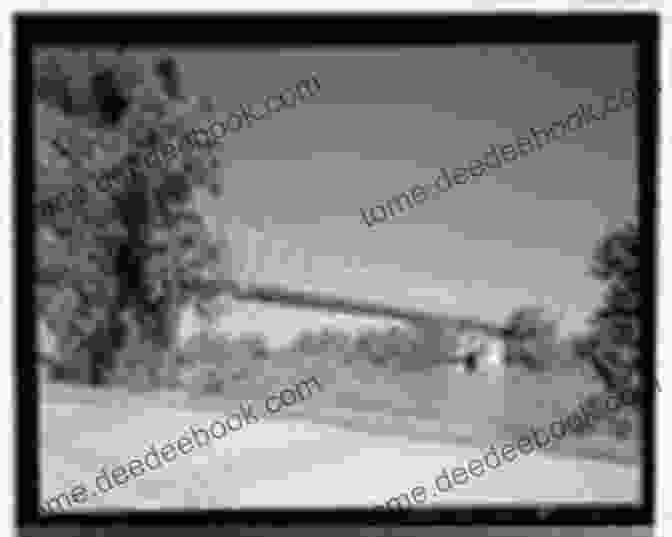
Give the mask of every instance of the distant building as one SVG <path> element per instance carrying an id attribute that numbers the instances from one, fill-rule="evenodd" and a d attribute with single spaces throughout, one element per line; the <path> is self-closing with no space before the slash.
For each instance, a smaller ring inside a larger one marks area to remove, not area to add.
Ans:
<path id="1" fill-rule="evenodd" d="M 461 371 L 477 373 L 483 373 L 496 376 L 501 373 L 506 366 L 506 344 L 504 340 L 500 335 L 484 329 L 468 329 L 459 334 L 458 341 L 457 355 L 460 360 L 458 367 Z"/>
<path id="2" fill-rule="evenodd" d="M 420 368 L 442 364 L 453 364 L 457 369 L 466 373 L 480 373 L 497 376 L 506 366 L 506 344 L 503 336 L 497 327 L 470 320 L 438 319 L 413 323 L 413 331 L 418 344 L 418 350 L 416 357 Z"/>

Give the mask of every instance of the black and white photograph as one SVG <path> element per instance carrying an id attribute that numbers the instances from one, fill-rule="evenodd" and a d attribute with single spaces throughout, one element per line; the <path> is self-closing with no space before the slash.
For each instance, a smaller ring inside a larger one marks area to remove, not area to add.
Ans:
<path id="1" fill-rule="evenodd" d="M 356 17 L 244 17 L 211 17 L 61 17 L 18 17 L 17 104 L 29 127 L 16 127 L 21 163 L 17 164 L 20 310 L 19 367 L 20 475 L 35 536 L 49 534 L 49 526 L 147 518 L 167 527 L 184 517 L 285 519 L 393 523 L 559 525 L 555 530 L 528 527 L 484 529 L 485 535 L 652 535 L 654 402 L 666 388 L 654 375 L 655 115 L 661 89 L 650 53 L 657 48 L 657 16 L 516 16 Z M 618 524 L 619 528 L 565 528 L 569 525 Z M 389 535 L 372 525 L 360 535 Z M 456 535 L 483 535 L 465 526 Z"/>

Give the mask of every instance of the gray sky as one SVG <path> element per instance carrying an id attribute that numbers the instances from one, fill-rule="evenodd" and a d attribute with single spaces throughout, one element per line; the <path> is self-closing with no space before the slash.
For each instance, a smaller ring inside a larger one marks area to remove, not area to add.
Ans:
<path id="1" fill-rule="evenodd" d="M 606 232 L 634 214 L 636 194 L 635 139 L 635 109 L 624 110 L 567 137 L 472 184 L 464 185 L 369 230 L 360 219 L 359 209 L 383 202 L 414 184 L 431 182 L 442 166 L 454 168 L 481 156 L 490 143 L 508 144 L 531 127 L 544 127 L 567 116 L 580 103 L 599 103 L 601 96 L 635 84 L 633 48 L 622 46 L 564 46 L 373 49 L 342 48 L 272 51 L 172 51 L 182 66 L 185 94 L 216 95 L 220 120 L 243 103 L 255 104 L 315 72 L 321 82 L 321 94 L 225 138 L 218 154 L 224 161 L 225 199 L 201 204 L 219 235 L 236 219 L 272 238 L 284 239 L 313 257 L 313 267 L 268 257 L 256 276 L 258 281 L 281 282 L 293 288 L 305 287 L 499 322 L 518 306 L 539 303 L 566 314 L 562 330 L 579 330 L 600 299 L 600 286 L 586 274 L 593 244 Z"/>

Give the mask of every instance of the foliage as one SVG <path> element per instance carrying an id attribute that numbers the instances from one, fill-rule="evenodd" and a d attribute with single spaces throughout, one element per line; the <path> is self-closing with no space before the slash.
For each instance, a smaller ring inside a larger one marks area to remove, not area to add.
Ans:
<path id="1" fill-rule="evenodd" d="M 114 370 L 109 372 L 107 376 L 106 381 L 112 384 L 119 384 L 124 385 L 135 391 L 145 391 L 156 387 L 159 381 L 157 374 L 160 369 L 158 362 L 160 355 L 157 351 L 156 347 L 148 341 L 142 342 L 133 342 L 123 347 L 117 355 Z"/>
<path id="2" fill-rule="evenodd" d="M 350 335 L 346 332 L 333 327 L 324 327 L 320 331 L 304 330 L 297 335 L 292 342 L 291 346 L 293 350 L 306 354 L 315 355 L 332 350 L 345 353 L 349 352 L 352 343 Z"/>
<path id="3" fill-rule="evenodd" d="M 187 392 L 193 398 L 203 395 L 219 393 L 223 393 L 225 388 L 226 382 L 225 373 L 216 364 L 210 363 L 196 363 L 182 369 L 179 378 L 180 384 Z"/>
<path id="4" fill-rule="evenodd" d="M 213 383 L 228 383 L 242 380 L 248 378 L 251 373 L 254 361 L 267 360 L 271 354 L 263 335 L 251 333 L 243 334 L 238 338 L 230 338 L 206 332 L 202 332 L 190 339 L 185 346 L 182 354 L 184 359 L 179 375 L 180 379 L 179 383 L 186 387 L 192 394 L 214 391 L 206 387 Z"/>
<path id="5" fill-rule="evenodd" d="M 513 364 L 520 363 L 532 370 L 541 370 L 550 368 L 558 357 L 557 323 L 554 319 L 547 319 L 543 308 L 535 306 L 524 306 L 513 311 L 505 324 L 504 331 L 507 347 L 508 362 Z"/>
<path id="6" fill-rule="evenodd" d="M 311 354 L 319 352 L 319 341 L 316 334 L 312 331 L 308 330 L 302 330 L 292 341 L 290 346 L 293 351 L 306 354 Z"/>
<path id="7" fill-rule="evenodd" d="M 395 326 L 385 330 L 370 328 L 361 331 L 354 337 L 347 332 L 333 327 L 323 328 L 319 331 L 302 330 L 292 343 L 292 350 L 314 356 L 326 352 L 335 352 L 343 355 L 345 364 L 349 364 L 356 360 L 365 360 L 376 366 L 387 366 L 393 363 L 401 367 L 405 364 L 415 360 L 418 346 L 417 342 L 410 332 L 399 327 Z"/>
<path id="8" fill-rule="evenodd" d="M 556 323 L 552 320 L 545 318 L 545 313 L 543 308 L 536 306 L 524 306 L 513 311 L 507 321 L 505 329 L 508 335 L 521 339 L 534 338 L 542 338 L 549 337 L 554 338 L 556 333 Z"/>
<path id="9" fill-rule="evenodd" d="M 639 309 L 641 302 L 641 284 L 639 268 L 639 230 L 634 222 L 626 222 L 622 227 L 608 234 L 597 243 L 593 253 L 590 271 L 593 276 L 606 284 L 602 303 L 595 311 L 589 320 L 591 331 L 575 341 L 575 349 L 578 355 L 591 362 L 609 390 L 617 390 L 624 387 L 633 389 L 637 393 L 641 394 L 641 356 L 639 351 L 640 335 L 640 324 Z"/>
<path id="10" fill-rule="evenodd" d="M 193 397 L 210 393 L 222 393 L 231 382 L 242 381 L 249 378 L 252 373 L 254 361 L 268 360 L 271 354 L 264 336 L 260 334 L 252 333 L 243 334 L 237 338 L 233 338 L 202 332 L 189 340 L 184 349 L 184 365 L 180 368 L 179 383 Z"/>
<path id="11" fill-rule="evenodd" d="M 386 330 L 368 329 L 358 334 L 354 342 L 354 350 L 357 355 L 362 356 L 374 365 L 379 366 L 389 366 L 393 365 L 398 368 L 402 368 L 417 360 L 416 352 L 418 345 L 412 335 L 407 331 L 396 326 Z"/>
<path id="12" fill-rule="evenodd" d="M 380 331 L 373 329 L 368 329 L 359 333 L 355 340 L 355 351 L 362 356 L 372 364 L 378 366 L 383 366 L 387 365 L 388 357 L 385 352 L 384 343 Z"/>
<path id="13" fill-rule="evenodd" d="M 333 352 L 342 355 L 346 364 L 350 364 L 357 360 L 365 360 L 376 366 L 390 365 L 391 361 L 400 365 L 406 356 L 411 361 L 417 348 L 417 343 L 408 331 L 395 326 L 387 330 L 369 328 L 360 332 L 354 337 L 346 331 L 333 327 L 324 327 L 318 331 L 308 330 L 301 331 L 292 342 L 291 347 L 295 352 L 316 356 L 326 352 Z"/>
<path id="14" fill-rule="evenodd" d="M 201 148 L 182 143 L 177 156 L 159 167 L 144 158 L 149 150 L 162 147 L 181 135 L 188 120 L 194 122 L 194 104 L 211 111 L 211 103 L 188 101 L 179 96 L 176 64 L 167 58 L 160 61 L 154 73 L 148 73 L 131 57 L 111 51 L 49 50 L 35 55 L 38 132 L 38 196 L 45 199 L 57 191 L 68 191 L 66 207 L 42 206 L 38 212 L 38 293 L 43 299 L 40 313 L 58 325 L 57 334 L 68 343 L 68 352 L 85 352 L 93 363 L 90 383 L 100 385 L 115 366 L 120 350 L 130 343 L 130 323 L 136 324 L 135 339 L 154 343 L 168 358 L 173 352 L 179 308 L 194 302 L 200 315 L 209 316 L 206 304 L 216 296 L 220 247 L 209 235 L 202 217 L 192 206 L 195 189 L 206 189 L 214 196 L 222 194 L 213 176 L 219 162 Z M 114 184 L 106 180 L 112 177 L 126 177 Z"/>
<path id="15" fill-rule="evenodd" d="M 257 333 L 246 333 L 248 334 L 243 334 L 237 339 L 238 343 L 248 349 L 251 360 L 266 360 L 269 356 L 268 344 L 265 335 Z"/>

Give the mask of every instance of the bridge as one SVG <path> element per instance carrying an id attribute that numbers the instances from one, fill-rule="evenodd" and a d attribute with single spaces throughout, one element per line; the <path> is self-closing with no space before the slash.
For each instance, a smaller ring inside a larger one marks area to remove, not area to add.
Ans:
<path id="1" fill-rule="evenodd" d="M 259 275 L 270 273 L 269 268 L 278 264 L 289 265 L 291 269 L 306 273 L 312 270 L 320 272 L 316 262 L 302 247 L 294 247 L 286 240 L 269 238 L 267 234 L 234 220 L 231 226 L 227 226 L 227 237 L 230 259 L 226 262 L 231 268 L 231 277 L 221 279 L 206 292 L 213 300 L 224 295 L 237 302 L 252 302 L 322 312 L 395 320 L 412 326 L 415 331 L 422 334 L 421 339 L 428 352 L 443 348 L 442 341 L 447 331 L 463 332 L 469 330 L 475 330 L 497 338 L 506 337 L 501 328 L 477 319 L 451 317 L 444 314 L 396 304 L 357 298 L 340 294 L 293 288 L 285 284 L 259 283 Z"/>

